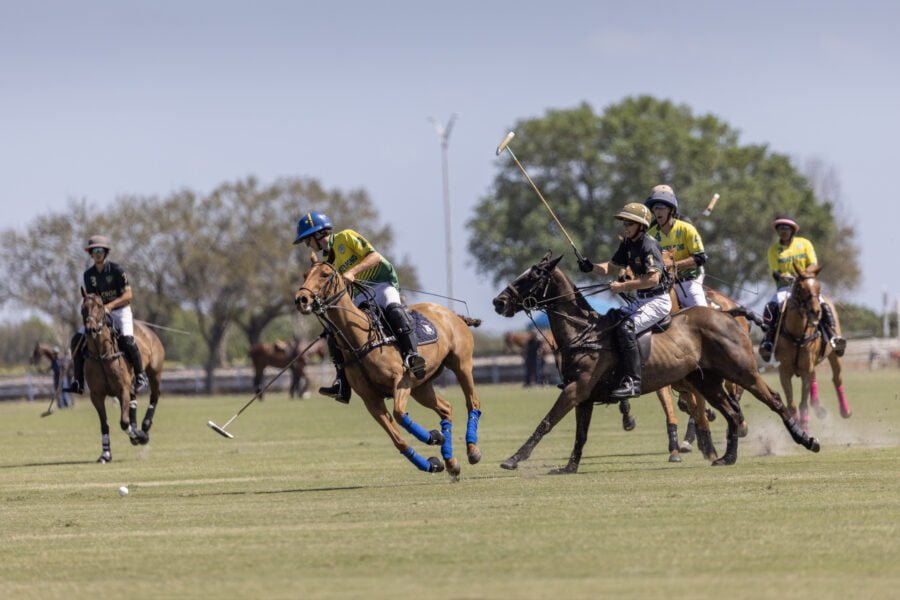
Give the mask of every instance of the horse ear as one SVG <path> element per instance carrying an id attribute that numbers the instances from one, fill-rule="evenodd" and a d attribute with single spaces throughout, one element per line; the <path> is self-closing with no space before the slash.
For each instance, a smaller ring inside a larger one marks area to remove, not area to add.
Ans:
<path id="1" fill-rule="evenodd" d="M 315 251 L 311 251 L 310 254 L 310 261 L 313 266 L 319 262 L 318 254 Z"/>
<path id="2" fill-rule="evenodd" d="M 564 255 L 562 254 L 557 257 L 549 262 L 547 266 L 548 266 L 549 269 L 553 270 L 562 259 Z"/>
<path id="3" fill-rule="evenodd" d="M 547 253 L 544 256 L 541 261 L 542 262 L 547 262 L 551 260 L 552 256 L 552 249 L 548 249 Z"/>

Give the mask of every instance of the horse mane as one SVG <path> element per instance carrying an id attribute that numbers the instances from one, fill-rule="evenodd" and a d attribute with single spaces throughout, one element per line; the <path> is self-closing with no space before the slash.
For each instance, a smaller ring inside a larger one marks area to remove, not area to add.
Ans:
<path id="1" fill-rule="evenodd" d="M 584 296 L 578 288 L 559 267 L 555 267 L 553 273 L 559 288 L 559 295 L 571 297 L 574 304 L 588 316 L 592 315 L 594 320 L 600 320 L 605 319 L 605 315 L 601 315 L 589 304 Z"/>

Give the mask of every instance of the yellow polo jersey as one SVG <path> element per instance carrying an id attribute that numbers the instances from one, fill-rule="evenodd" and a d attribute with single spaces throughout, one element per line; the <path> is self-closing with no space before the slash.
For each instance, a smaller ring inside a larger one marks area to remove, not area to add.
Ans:
<path id="1" fill-rule="evenodd" d="M 810 241 L 805 238 L 794 236 L 788 246 L 783 246 L 779 240 L 772 244 L 768 251 L 768 259 L 769 267 L 772 272 L 778 272 L 787 274 L 791 276 L 796 276 L 795 267 L 801 271 L 812 265 L 817 264 L 817 259 L 814 248 Z M 782 280 L 778 284 L 779 288 L 790 285 Z"/>
<path id="2" fill-rule="evenodd" d="M 701 238 L 695 227 L 691 224 L 681 220 L 675 219 L 673 225 L 668 234 L 664 233 L 657 224 L 653 225 L 647 233 L 653 237 L 659 242 L 663 250 L 668 250 L 673 253 L 674 260 L 679 261 L 690 257 L 696 254 L 705 252 Z M 678 270 L 678 279 L 692 279 L 697 277 L 701 272 L 700 268 Z"/>
<path id="3" fill-rule="evenodd" d="M 360 262 L 366 256 L 375 251 L 374 247 L 360 234 L 350 229 L 346 229 L 332 234 L 330 242 L 330 250 L 327 261 L 334 265 L 338 272 L 343 273 Z M 356 278 L 361 283 L 389 283 L 399 290 L 399 282 L 394 267 L 383 256 L 381 262 L 373 268 L 357 273 Z M 354 289 L 354 294 L 360 290 Z"/>

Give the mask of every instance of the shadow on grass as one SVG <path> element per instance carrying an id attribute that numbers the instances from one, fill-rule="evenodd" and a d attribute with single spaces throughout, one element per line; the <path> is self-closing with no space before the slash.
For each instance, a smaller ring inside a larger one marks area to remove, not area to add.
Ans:
<path id="1" fill-rule="evenodd" d="M 38 463 L 26 463 L 20 464 L 0 465 L 0 469 L 26 468 L 35 467 L 50 467 L 57 466 L 78 465 L 93 464 L 97 461 L 89 460 L 70 460 L 68 461 L 42 462 Z"/>

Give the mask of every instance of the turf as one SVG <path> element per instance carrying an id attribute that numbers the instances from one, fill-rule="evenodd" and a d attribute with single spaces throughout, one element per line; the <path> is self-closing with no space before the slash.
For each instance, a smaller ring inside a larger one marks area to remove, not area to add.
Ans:
<path id="1" fill-rule="evenodd" d="M 553 477 L 547 470 L 564 464 L 573 441 L 574 417 L 569 416 L 514 473 L 497 466 L 520 446 L 555 399 L 556 390 L 482 385 L 481 464 L 469 467 L 464 456 L 465 407 L 458 389 L 446 390 L 457 411 L 455 444 L 464 464 L 461 482 L 451 483 L 446 474 L 424 475 L 397 453 L 356 397 L 347 407 L 321 397 L 296 402 L 275 394 L 248 409 L 229 427 L 237 439 L 226 440 L 205 427 L 209 419 L 223 425 L 250 397 L 164 397 L 147 447 L 133 447 L 112 422 L 113 463 L 95 465 L 100 448 L 96 416 L 88 401 L 41 419 L 45 402 L 0 404 L 0 598 L 91 598 L 127 595 L 132 598 L 371 598 L 394 597 L 461 598 L 893 598 L 900 587 L 900 371 L 848 373 L 844 382 L 855 415 L 849 421 L 839 418 L 833 390 L 824 378 L 820 385 L 829 416 L 810 425 L 824 448 L 815 455 L 793 444 L 777 417 L 752 399 L 743 401 L 751 430 L 735 467 L 712 468 L 694 451 L 680 464 L 667 463 L 665 421 L 653 395 L 633 402 L 638 429 L 624 433 L 617 409 L 598 407 L 580 473 Z M 437 418 L 415 405 L 411 415 L 428 428 L 437 426 Z M 722 419 L 713 424 L 719 451 L 724 451 Z M 131 493 L 122 499 L 115 490 L 124 483 Z M 440 451 L 416 445 L 426 457 Z"/>

